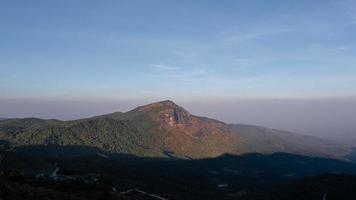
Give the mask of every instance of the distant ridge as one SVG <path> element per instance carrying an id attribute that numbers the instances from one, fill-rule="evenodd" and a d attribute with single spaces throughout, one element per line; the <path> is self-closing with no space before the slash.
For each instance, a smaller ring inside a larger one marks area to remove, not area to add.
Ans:
<path id="1" fill-rule="evenodd" d="M 15 119 L 0 121 L 0 139 L 8 141 L 16 145 L 41 144 L 74 145 L 84 145 L 96 147 L 106 151 L 118 153 L 130 154 L 138 156 L 157 157 L 196 158 L 216 157 L 227 153 L 235 155 L 253 152 L 269 154 L 276 152 L 285 152 L 306 155 L 344 159 L 353 151 L 350 147 L 325 140 L 296 134 L 283 131 L 248 125 L 229 125 L 217 120 L 192 115 L 187 110 L 169 100 L 143 105 L 125 113 L 119 112 L 84 119 L 69 121 L 45 120 L 33 118 Z"/>
<path id="2" fill-rule="evenodd" d="M 293 153 L 303 155 L 329 157 L 333 155 L 344 155 L 348 158 L 352 152 L 352 148 L 348 145 L 332 141 L 311 136 L 303 135 L 282 130 L 267 128 L 259 126 L 254 125 L 238 124 L 231 124 L 232 129 L 239 133 L 240 135 L 245 141 L 247 145 L 246 148 L 252 148 L 249 150 L 254 151 L 267 153 L 282 152 Z"/>

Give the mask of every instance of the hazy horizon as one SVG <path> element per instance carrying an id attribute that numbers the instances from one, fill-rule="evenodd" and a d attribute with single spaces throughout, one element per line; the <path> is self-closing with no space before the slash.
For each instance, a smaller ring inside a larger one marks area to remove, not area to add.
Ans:
<path id="1" fill-rule="evenodd" d="M 356 98 L 303 99 L 247 99 L 242 98 L 231 100 L 214 100 L 174 101 L 188 110 L 191 114 L 208 117 L 220 120 L 227 123 L 248 124 L 263 126 L 277 129 L 281 129 L 302 134 L 315 136 L 343 142 L 352 143 L 356 143 L 356 127 L 354 115 L 356 112 Z M 72 120 L 116 112 L 125 112 L 142 105 L 166 99 L 142 100 L 135 99 L 127 100 L 62 100 L 18 99 L 0 99 L 0 112 L 4 118 L 13 118 L 34 117 L 46 119 Z"/>
<path id="2" fill-rule="evenodd" d="M 145 1 L 110 1 L 100 2 L 79 0 L 75 1 L 0 1 L 0 117 L 33 117 L 67 119 L 75 119 L 118 111 L 126 111 L 143 104 L 166 99 L 170 99 L 185 107 L 194 114 L 215 118 L 230 123 L 244 123 L 253 124 L 346 141 L 356 141 L 355 97 L 356 93 L 356 0 L 334 1 L 325 0 L 288 2 L 280 0 L 264 1 L 165 1 L 161 0 Z"/>

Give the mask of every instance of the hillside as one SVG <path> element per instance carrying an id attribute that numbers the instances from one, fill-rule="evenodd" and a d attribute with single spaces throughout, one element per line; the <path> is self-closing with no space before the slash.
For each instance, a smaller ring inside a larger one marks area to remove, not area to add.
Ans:
<path id="1" fill-rule="evenodd" d="M 331 157 L 337 158 L 338 155 L 351 155 L 352 149 L 347 145 L 328 140 L 300 134 L 290 132 L 282 130 L 272 129 L 253 125 L 239 124 L 231 124 L 230 127 L 240 135 L 243 139 L 245 143 L 243 149 L 248 152 L 261 152 L 265 153 L 284 152 L 297 154 L 304 155 L 314 156 Z"/>
<path id="2" fill-rule="evenodd" d="M 115 113 L 91 118 L 72 121 L 64 121 L 33 119 L 13 119 L 0 122 L 0 138 L 4 140 L 8 140 L 12 143 L 19 145 L 40 144 L 79 145 L 86 145 L 98 147 L 104 150 L 117 153 L 124 153 L 142 156 L 149 156 L 162 157 L 167 156 L 193 158 L 218 156 L 224 153 L 235 153 L 238 139 L 238 135 L 232 133 L 229 127 L 223 123 L 215 120 L 193 116 L 182 108 L 170 101 L 165 101 L 139 107 L 126 113 Z"/>
<path id="3" fill-rule="evenodd" d="M 18 146 L 39 144 L 76 145 L 83 145 L 97 147 L 102 150 L 114 153 L 129 154 L 138 156 L 155 157 L 195 158 L 214 157 L 227 153 L 234 155 L 252 152 L 264 153 L 283 152 L 343 159 L 351 152 L 351 148 L 320 139 L 258 127 L 235 125 L 231 126 L 217 120 L 196 116 L 191 114 L 183 108 L 170 101 L 163 101 L 138 107 L 126 113 L 119 112 L 90 118 L 71 121 L 45 120 L 33 118 L 17 119 L 11 119 L 0 121 L 0 138 Z"/>

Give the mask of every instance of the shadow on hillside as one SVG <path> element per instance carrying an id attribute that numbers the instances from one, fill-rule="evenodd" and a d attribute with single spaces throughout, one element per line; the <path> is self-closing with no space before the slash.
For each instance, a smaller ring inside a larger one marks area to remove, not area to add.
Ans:
<path id="1" fill-rule="evenodd" d="M 352 147 L 352 152 L 346 156 L 346 158 L 356 163 L 356 147 L 354 147 L 353 149 Z"/>
<path id="2" fill-rule="evenodd" d="M 19 146 L 14 150 L 5 151 L 1 152 L 3 170 L 15 170 L 23 172 L 27 176 L 34 177 L 39 173 L 51 174 L 58 165 L 59 169 L 58 175 L 73 176 L 95 174 L 100 175 L 100 183 L 109 187 L 115 186 L 121 190 L 137 188 L 157 194 L 162 193 L 178 195 L 182 199 L 190 199 L 187 197 L 194 197 L 194 199 L 204 199 L 217 195 L 212 199 L 222 199 L 221 194 L 235 193 L 239 191 L 260 191 L 304 177 L 328 173 L 356 174 L 356 167 L 354 163 L 322 158 L 302 156 L 285 153 L 276 153 L 268 155 L 253 153 L 239 156 L 226 154 L 218 157 L 195 160 L 179 159 L 173 157 L 165 158 L 157 158 L 139 157 L 127 154 L 109 153 L 95 147 L 76 145 L 61 146 L 57 145 L 28 145 Z M 67 182 L 63 187 L 68 188 Z"/>
<path id="3" fill-rule="evenodd" d="M 5 140 L 0 140 L 0 150 L 4 149 L 8 149 L 10 146 L 10 145 L 9 141 Z"/>
<path id="4" fill-rule="evenodd" d="M 296 177 L 307 175 L 313 175 L 321 173 L 356 173 L 356 165 L 353 163 L 324 158 L 303 156 L 286 153 L 276 153 L 268 155 L 253 153 L 238 156 L 226 154 L 215 158 L 208 158 L 196 160 L 178 159 L 173 157 L 170 152 L 167 152 L 170 156 L 166 158 L 140 157 L 128 154 L 120 154 L 107 152 L 95 147 L 79 145 L 67 145 L 63 146 L 57 145 L 26 145 L 16 147 L 15 151 L 7 153 L 7 157 L 13 157 L 9 160 L 15 160 L 19 162 L 24 162 L 24 164 L 18 166 L 26 168 L 26 162 L 37 163 L 38 162 L 51 164 L 57 162 L 62 165 L 65 171 L 72 173 L 88 173 L 92 170 L 97 171 L 103 171 L 120 169 L 129 166 L 135 166 L 137 169 L 141 167 L 148 169 L 163 169 L 168 171 L 172 169 L 179 171 L 196 171 L 193 173 L 205 173 L 218 172 L 214 174 L 242 174 L 255 175 L 262 174 L 283 176 Z M 6 164 L 6 153 L 5 153 L 4 161 Z M 29 169 L 34 166 L 28 165 Z M 8 166 L 12 168 L 11 163 Z"/>

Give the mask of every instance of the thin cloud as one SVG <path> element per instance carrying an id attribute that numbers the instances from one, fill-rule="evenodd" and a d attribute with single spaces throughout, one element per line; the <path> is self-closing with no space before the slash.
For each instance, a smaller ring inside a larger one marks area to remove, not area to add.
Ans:
<path id="1" fill-rule="evenodd" d="M 155 64 L 151 65 L 152 67 L 157 69 L 164 70 L 178 70 L 182 68 L 178 67 L 170 66 L 163 64 Z"/>
<path id="2" fill-rule="evenodd" d="M 307 52 L 343 52 L 351 50 L 351 48 L 347 46 L 335 46 L 329 47 L 331 46 L 327 47 L 329 46 L 323 46 L 319 44 L 314 44 L 310 46 L 307 50 Z"/>
<path id="3" fill-rule="evenodd" d="M 157 71 L 150 73 L 145 76 L 151 79 L 156 79 L 158 78 L 167 80 L 176 81 L 194 86 L 209 88 L 223 87 L 228 88 L 234 87 L 246 84 L 250 84 L 255 83 L 266 80 L 272 77 L 262 76 L 243 77 L 235 78 L 227 77 L 223 75 L 219 75 L 215 73 L 204 68 L 192 68 L 189 70 L 178 70 L 172 73 L 168 70 Z"/>
<path id="4" fill-rule="evenodd" d="M 245 42 L 251 40 L 267 37 L 273 36 L 286 33 L 293 31 L 292 29 L 277 29 L 273 30 L 270 30 L 258 32 L 253 32 L 245 34 L 234 35 L 226 37 L 223 40 L 226 42 Z"/>
<path id="5" fill-rule="evenodd" d="M 338 46 L 334 48 L 336 49 L 334 50 L 341 51 L 345 51 L 350 50 L 350 48 L 345 46 Z"/>

